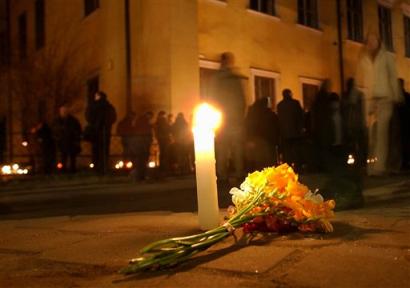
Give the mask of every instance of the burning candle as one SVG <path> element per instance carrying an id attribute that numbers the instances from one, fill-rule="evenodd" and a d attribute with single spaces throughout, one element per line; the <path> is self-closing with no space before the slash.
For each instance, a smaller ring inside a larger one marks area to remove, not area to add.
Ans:
<path id="1" fill-rule="evenodd" d="M 193 128 L 195 152 L 196 179 L 197 187 L 198 211 L 199 224 L 201 229 L 208 230 L 216 227 L 220 225 L 216 177 L 215 156 L 215 149 L 214 145 L 215 131 L 221 123 L 221 113 L 210 105 L 205 103 L 198 106 L 195 111 Z"/>

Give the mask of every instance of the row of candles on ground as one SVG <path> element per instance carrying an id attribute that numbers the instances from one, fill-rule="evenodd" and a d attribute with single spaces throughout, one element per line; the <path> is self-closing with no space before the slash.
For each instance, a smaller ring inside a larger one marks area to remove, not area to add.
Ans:
<path id="1" fill-rule="evenodd" d="M 21 167 L 19 164 L 15 163 L 14 164 L 2 166 L 1 170 L 1 174 L 4 175 L 26 175 L 29 173 L 29 169 Z M 113 166 L 117 170 L 131 170 L 133 167 L 133 163 L 130 161 L 126 161 L 120 160 Z M 350 165 L 354 165 L 355 161 L 355 160 L 352 154 L 348 155 L 347 164 Z M 157 165 L 154 161 L 150 161 L 147 166 L 149 167 L 147 168 L 153 168 L 157 167 Z M 367 158 L 367 163 L 375 163 L 377 160 L 377 158 L 369 158 L 368 160 Z M 59 170 L 63 170 L 63 166 L 62 162 L 57 164 L 57 169 Z M 90 162 L 89 166 L 90 170 L 94 168 L 94 164 Z"/>
<path id="2" fill-rule="evenodd" d="M 123 161 L 121 160 L 117 162 L 114 167 L 116 170 L 127 169 L 132 169 L 133 167 L 133 163 L 130 161 Z M 147 165 L 148 168 L 155 168 L 157 165 L 154 161 L 150 161 Z"/>
<path id="3" fill-rule="evenodd" d="M 120 160 L 114 166 L 115 169 L 118 170 L 130 170 L 134 167 L 133 162 Z M 155 162 L 154 161 L 150 161 L 147 165 L 148 168 L 154 168 L 157 166 Z M 57 167 L 59 170 L 63 169 L 63 164 L 58 162 Z M 88 167 L 91 169 L 92 169 L 95 167 L 94 163 L 90 163 Z"/>
<path id="4" fill-rule="evenodd" d="M 24 167 L 21 167 L 19 164 L 15 163 L 14 164 L 1 166 L 3 167 L 1 169 L 1 174 L 4 175 L 26 175 L 29 173 L 29 169 Z"/>
<path id="5" fill-rule="evenodd" d="M 27 168 L 20 167 L 20 165 L 16 163 L 15 164 L 7 165 L 2 166 L 1 170 L 1 174 L 4 175 L 26 175 L 29 173 L 29 169 Z M 133 167 L 133 163 L 130 161 L 124 161 L 120 160 L 113 166 L 117 170 L 131 170 Z M 352 154 L 348 155 L 347 164 L 350 165 L 354 165 L 355 161 L 355 160 Z M 153 168 L 157 167 L 157 165 L 154 161 L 150 161 L 147 166 L 149 167 L 147 168 Z M 377 158 L 371 158 L 366 160 L 368 164 L 377 162 Z M 57 167 L 58 171 L 63 169 L 63 164 L 58 162 Z M 94 164 L 90 162 L 89 166 L 90 170 L 94 168 Z"/>
<path id="6" fill-rule="evenodd" d="M 27 167 L 21 167 L 19 164 L 15 163 L 14 164 L 10 164 L 4 165 L 1 167 L 1 175 L 25 175 L 29 174 L 31 168 Z M 130 161 L 119 161 L 115 164 L 114 168 L 117 170 L 131 170 L 133 167 L 133 163 Z M 150 161 L 147 166 L 149 167 L 147 168 L 153 168 L 157 167 L 156 163 L 154 161 Z M 58 162 L 56 166 L 57 170 L 61 170 L 64 168 L 62 163 Z M 93 169 L 95 165 L 91 162 L 88 167 L 91 169 Z"/>

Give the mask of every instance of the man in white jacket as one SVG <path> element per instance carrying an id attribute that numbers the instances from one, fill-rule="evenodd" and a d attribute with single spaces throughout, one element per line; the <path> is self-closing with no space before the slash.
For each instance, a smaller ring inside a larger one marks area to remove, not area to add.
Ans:
<path id="1" fill-rule="evenodd" d="M 394 104 L 403 101 L 403 97 L 398 85 L 398 80 L 393 55 L 386 51 L 380 39 L 376 33 L 369 33 L 365 42 L 365 45 L 360 58 L 357 71 L 357 82 L 365 88 L 365 115 L 369 132 L 369 156 L 376 160 L 368 166 L 368 175 L 382 175 L 387 173 L 387 163 L 389 147 L 389 128 L 394 106 Z"/>

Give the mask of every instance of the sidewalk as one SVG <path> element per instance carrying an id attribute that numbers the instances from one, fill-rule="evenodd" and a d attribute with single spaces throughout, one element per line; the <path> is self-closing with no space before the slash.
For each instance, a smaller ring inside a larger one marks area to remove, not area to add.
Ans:
<path id="1" fill-rule="evenodd" d="M 116 273 L 119 268 L 127 264 L 127 260 L 138 256 L 138 250 L 152 241 L 175 236 L 197 233 L 197 219 L 195 213 L 148 212 L 70 217 L 66 216 L 32 219 L 0 221 L 0 287 L 188 287 L 406 287 L 410 280 L 410 211 L 409 182 L 401 180 L 389 184 L 365 190 L 367 208 L 338 212 L 334 221 L 335 233 L 325 235 L 317 234 L 311 235 L 293 234 L 284 236 L 278 235 L 269 235 L 262 239 L 256 239 L 248 246 L 242 241 L 236 243 L 230 238 L 174 270 L 144 274 L 131 277 L 125 277 Z M 226 211 L 221 211 L 221 219 Z"/>
<path id="2" fill-rule="evenodd" d="M 103 177 L 87 174 L 86 175 L 72 176 L 63 175 L 51 176 L 39 176 L 32 179 L 17 180 L 0 186 L 0 203 L 6 199 L 6 202 L 16 200 L 14 201 L 44 200 L 51 199 L 56 200 L 61 199 L 65 199 L 69 196 L 81 194 L 94 195 L 102 195 L 112 193 L 113 190 L 118 190 L 117 194 L 123 192 L 132 191 L 136 193 L 142 193 L 163 192 L 169 190 L 171 186 L 173 190 L 191 190 L 195 195 L 196 191 L 195 176 L 191 175 L 153 180 L 141 183 L 133 182 L 127 175 L 108 175 Z M 410 192 L 410 173 L 402 174 L 391 177 L 365 177 L 363 180 L 364 189 L 363 194 L 366 203 L 373 202 L 382 201 L 386 199 L 408 197 Z M 323 182 L 329 179 L 320 175 L 313 174 L 311 175 L 302 175 L 300 180 L 314 190 L 323 186 Z"/>

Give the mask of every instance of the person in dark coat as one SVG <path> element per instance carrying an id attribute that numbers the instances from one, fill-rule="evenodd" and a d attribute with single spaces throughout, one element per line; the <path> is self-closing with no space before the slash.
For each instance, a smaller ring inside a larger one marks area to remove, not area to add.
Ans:
<path id="1" fill-rule="evenodd" d="M 160 159 L 160 169 L 163 174 L 169 172 L 170 167 L 168 149 L 169 151 L 169 146 L 171 142 L 171 128 L 168 122 L 165 111 L 160 111 L 157 116 L 155 124 L 155 132 L 156 138 L 158 142 L 159 147 Z"/>
<path id="2" fill-rule="evenodd" d="M 280 135 L 279 128 L 279 120 L 276 114 L 268 105 L 268 98 L 264 97 L 255 101 L 255 102 L 249 109 L 245 121 L 246 148 L 247 169 L 249 172 L 262 169 L 274 165 L 277 160 L 277 153 Z"/>
<path id="3" fill-rule="evenodd" d="M 223 118 L 221 126 L 218 130 L 216 136 L 216 166 L 218 181 L 222 184 L 227 183 L 229 176 L 229 163 L 233 162 L 234 174 L 237 182 L 242 182 L 244 174 L 244 158 L 243 147 L 244 141 L 243 136 L 245 112 L 245 96 L 242 82 L 244 77 L 237 73 L 234 66 L 235 62 L 234 56 L 231 52 L 226 52 L 221 55 L 221 67 L 213 76 L 211 80 L 211 91 L 207 100 L 218 109 L 222 112 Z"/>
<path id="4" fill-rule="evenodd" d="M 185 118 L 183 113 L 178 113 L 174 123 L 171 128 L 172 136 L 175 142 L 176 158 L 177 168 L 180 173 L 184 174 L 190 172 L 189 153 L 189 149 L 190 131 L 188 123 Z"/>
<path id="5" fill-rule="evenodd" d="M 330 94 L 330 80 L 325 80 L 322 84 L 318 93 L 312 105 L 311 114 L 311 131 L 314 149 L 314 164 L 316 169 L 322 172 L 325 168 L 328 157 L 329 149 L 332 144 L 334 140 L 333 137 L 334 135 L 332 131 L 333 127 L 332 111 L 331 107 Z"/>
<path id="6" fill-rule="evenodd" d="M 410 169 L 410 93 L 405 90 L 405 86 L 404 79 L 399 79 L 399 85 L 402 91 L 404 98 L 404 103 L 400 107 L 400 118 L 402 150 L 402 169 Z"/>
<path id="7" fill-rule="evenodd" d="M 93 131 L 92 148 L 92 159 L 97 172 L 101 174 L 106 174 L 108 170 L 111 133 L 111 129 L 117 118 L 115 109 L 112 104 L 108 101 L 105 92 L 100 91 L 95 94 L 94 100 L 88 105 L 86 112 L 86 119 Z"/>
<path id="8" fill-rule="evenodd" d="M 40 156 L 40 172 L 47 174 L 51 174 L 55 172 L 56 162 L 56 148 L 54 138 L 52 133 L 52 129 L 50 127 L 45 121 L 41 121 L 41 122 L 31 129 L 31 133 L 33 134 L 39 148 Z"/>
<path id="9" fill-rule="evenodd" d="M 153 117 L 153 112 L 148 112 L 137 118 L 133 126 L 133 135 L 131 139 L 131 150 L 134 157 L 132 160 L 133 164 L 135 165 L 132 173 L 135 175 L 135 181 L 141 181 L 145 180 L 150 153 L 150 148 L 152 143 L 153 135 L 153 131 L 151 122 Z"/>
<path id="10" fill-rule="evenodd" d="M 364 167 L 366 166 L 367 152 L 367 134 L 365 111 L 364 95 L 356 86 L 355 81 L 352 77 L 347 80 L 347 90 L 344 99 L 342 99 L 342 117 L 344 125 L 343 133 L 344 131 L 346 145 L 349 152 L 353 153 L 358 162 L 359 166 Z"/>
<path id="11" fill-rule="evenodd" d="M 0 163 L 3 163 L 4 161 L 4 155 L 6 147 L 6 117 L 4 116 L 5 117 L 0 117 Z"/>
<path id="12" fill-rule="evenodd" d="M 53 130 L 57 148 L 60 155 L 60 159 L 62 166 L 62 172 L 69 172 L 73 173 L 76 172 L 76 158 L 81 151 L 80 140 L 81 142 L 81 125 L 77 118 L 70 114 L 67 106 L 64 105 L 59 108 L 59 116 L 55 120 L 53 124 Z"/>
<path id="13" fill-rule="evenodd" d="M 130 112 L 126 114 L 126 115 L 117 125 L 117 135 L 121 137 L 121 141 L 123 149 L 123 160 L 130 161 L 134 156 L 131 151 L 132 151 L 132 139 L 134 135 L 134 130 L 133 126 L 135 121 L 135 114 L 134 112 Z"/>
<path id="14" fill-rule="evenodd" d="M 284 89 L 282 93 L 283 97 L 283 100 L 279 102 L 277 107 L 281 137 L 281 149 L 283 152 L 283 160 L 290 165 L 294 164 L 298 168 L 300 168 L 301 162 L 301 153 L 304 123 L 304 113 L 299 101 L 292 98 L 292 91 L 289 89 Z"/>

